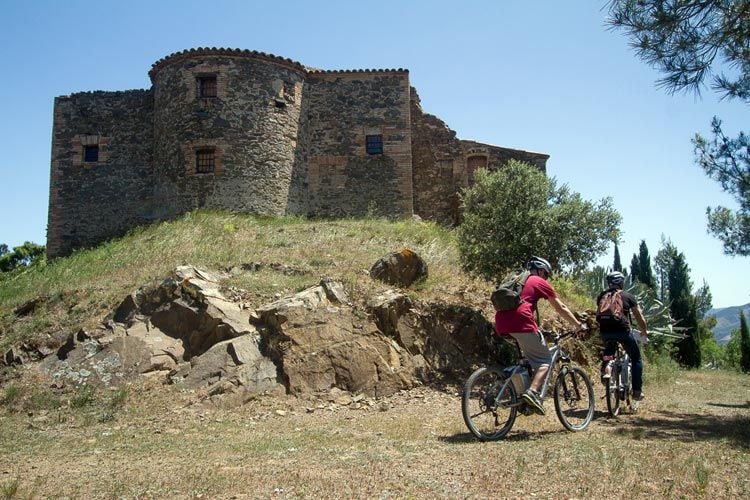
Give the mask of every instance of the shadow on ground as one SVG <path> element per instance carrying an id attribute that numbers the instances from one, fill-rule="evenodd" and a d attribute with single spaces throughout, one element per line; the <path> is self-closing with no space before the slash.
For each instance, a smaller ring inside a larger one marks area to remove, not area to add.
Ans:
<path id="1" fill-rule="evenodd" d="M 614 431 L 619 434 L 631 436 L 635 439 L 654 439 L 677 440 L 687 442 L 702 441 L 724 441 L 731 445 L 744 450 L 750 449 L 750 414 L 726 415 L 698 414 L 663 411 L 656 411 L 642 416 L 634 415 L 616 422 L 619 426 Z M 731 406 L 723 404 L 709 404 L 715 406 L 738 408 L 747 408 L 746 405 Z"/>

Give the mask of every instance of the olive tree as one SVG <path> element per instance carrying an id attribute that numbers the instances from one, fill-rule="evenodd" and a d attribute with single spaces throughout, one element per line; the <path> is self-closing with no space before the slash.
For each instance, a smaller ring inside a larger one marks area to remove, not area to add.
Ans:
<path id="1" fill-rule="evenodd" d="M 463 267 L 468 271 L 492 280 L 523 265 L 531 255 L 538 255 L 548 259 L 554 267 L 575 270 L 583 268 L 608 249 L 611 242 L 618 240 L 621 217 L 613 207 L 610 197 L 594 202 L 585 200 L 566 185 L 558 186 L 554 178 L 550 178 L 533 166 L 512 160 L 498 171 L 481 170 L 477 172 L 474 185 L 462 191 L 463 220 L 458 229 L 458 245 Z"/>

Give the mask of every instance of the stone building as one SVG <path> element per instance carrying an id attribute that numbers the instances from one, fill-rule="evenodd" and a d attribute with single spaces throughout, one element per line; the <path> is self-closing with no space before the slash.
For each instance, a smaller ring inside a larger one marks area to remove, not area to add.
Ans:
<path id="1" fill-rule="evenodd" d="M 418 216 L 450 224 L 458 219 L 458 191 L 472 182 L 473 172 L 480 168 L 497 168 L 512 157 L 526 161 L 545 171 L 547 155 L 461 140 L 439 119 L 422 111 L 416 90 L 410 86 L 408 69 L 325 70 L 306 67 L 289 59 L 253 51 L 234 49 L 200 48 L 174 53 L 154 63 L 149 73 L 151 89 L 110 92 L 84 92 L 55 98 L 54 110 L 47 248 L 52 258 L 121 235 L 136 225 L 177 216 L 200 207 L 268 215 L 298 214 L 325 217 L 356 216 L 370 214 L 391 217 Z"/>

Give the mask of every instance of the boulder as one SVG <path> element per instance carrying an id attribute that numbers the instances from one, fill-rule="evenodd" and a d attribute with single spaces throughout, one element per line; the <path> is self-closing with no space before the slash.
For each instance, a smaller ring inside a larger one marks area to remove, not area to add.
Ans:
<path id="1" fill-rule="evenodd" d="M 391 285 L 402 287 L 408 287 L 413 283 L 427 278 L 428 274 L 428 269 L 427 265 L 421 257 L 411 250 L 405 248 L 398 252 L 395 252 L 380 258 L 373 265 L 370 271 L 371 277 Z"/>
<path id="2" fill-rule="evenodd" d="M 344 303 L 346 299 L 340 284 L 324 280 L 319 286 L 313 287 L 264 307 L 257 311 L 258 320 L 267 326 L 261 331 L 269 356 L 280 366 L 288 391 L 295 394 L 328 390 L 334 387 L 349 391 L 371 395 L 387 395 L 412 386 L 415 382 L 411 361 L 407 353 L 395 343 L 382 336 L 373 322 L 366 316 L 357 314 L 353 309 Z"/>
<path id="3" fill-rule="evenodd" d="M 241 386 L 248 393 L 260 393 L 278 388 L 276 364 L 261 354 L 257 342 L 257 338 L 253 335 L 248 334 L 235 338 L 217 343 L 204 353 L 191 359 L 189 368 L 173 377 L 173 381 L 178 382 L 188 389 L 206 388 L 210 394 L 218 394 L 232 391 Z"/>

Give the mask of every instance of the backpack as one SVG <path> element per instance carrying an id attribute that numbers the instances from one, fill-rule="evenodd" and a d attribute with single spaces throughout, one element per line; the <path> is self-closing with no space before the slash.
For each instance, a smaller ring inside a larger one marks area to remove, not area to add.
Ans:
<path id="1" fill-rule="evenodd" d="M 518 308 L 522 301 L 521 297 L 521 293 L 527 280 L 530 275 L 530 271 L 524 271 L 512 277 L 506 281 L 497 285 L 491 295 L 491 300 L 496 311 L 503 311 L 514 310 Z"/>
<path id="2" fill-rule="evenodd" d="M 629 321 L 625 314 L 622 297 L 622 290 L 617 289 L 605 292 L 600 299 L 596 314 L 596 318 L 597 322 L 604 326 L 629 326 Z"/>

